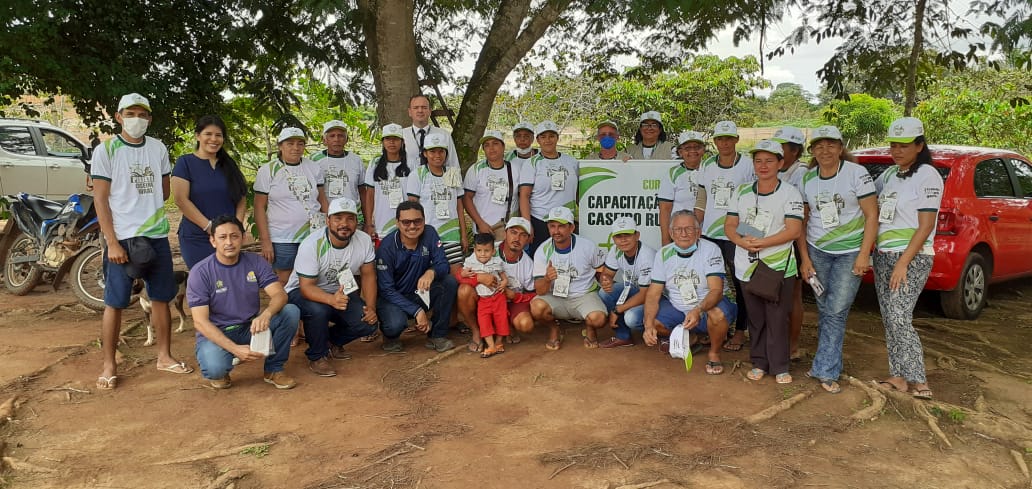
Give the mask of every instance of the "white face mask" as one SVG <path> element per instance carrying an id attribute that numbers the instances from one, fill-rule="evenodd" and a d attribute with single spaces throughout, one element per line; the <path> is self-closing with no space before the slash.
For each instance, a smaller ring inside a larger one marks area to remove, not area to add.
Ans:
<path id="1" fill-rule="evenodd" d="M 150 122 L 146 119 L 138 117 L 133 118 L 123 118 L 122 125 L 123 130 L 131 137 L 135 139 L 144 136 Z"/>

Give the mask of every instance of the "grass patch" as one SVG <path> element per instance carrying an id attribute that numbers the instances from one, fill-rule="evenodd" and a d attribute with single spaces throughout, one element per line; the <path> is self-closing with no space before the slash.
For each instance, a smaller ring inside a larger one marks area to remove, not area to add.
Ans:
<path id="1" fill-rule="evenodd" d="M 253 456 L 256 458 L 262 458 L 268 455 L 270 450 L 270 444 L 263 444 L 261 445 L 253 446 L 245 449 L 240 452 L 240 455 L 248 456 L 247 455 Z"/>

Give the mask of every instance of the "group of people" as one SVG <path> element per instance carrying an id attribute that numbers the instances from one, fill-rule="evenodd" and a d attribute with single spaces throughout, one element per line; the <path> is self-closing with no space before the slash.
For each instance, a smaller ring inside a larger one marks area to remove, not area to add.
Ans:
<path id="1" fill-rule="evenodd" d="M 217 388 L 231 387 L 230 371 L 237 362 L 264 359 L 265 381 L 284 390 L 297 383 L 282 370 L 301 325 L 310 371 L 319 376 L 336 376 L 333 360 L 349 359 L 348 342 L 381 338 L 383 351 L 403 351 L 402 335 L 408 328 L 426 334 L 426 347 L 441 352 L 455 348 L 448 331 L 462 320 L 471 327 L 468 349 L 490 359 L 539 325 L 549 328 L 545 348 L 558 351 L 565 341 L 558 320 L 581 322 L 584 347 L 608 349 L 635 345 L 633 331 L 640 331 L 645 344 L 667 351 L 674 331 L 685 331 L 707 351 L 706 374 L 722 374 L 721 352 L 741 350 L 748 330 L 752 381 L 771 374 L 778 383 L 793 382 L 788 368 L 801 328 L 801 281 L 810 282 L 817 300 L 819 340 L 810 375 L 829 392 L 838 393 L 846 318 L 862 277 L 872 266 L 886 330 L 890 375 L 885 384 L 930 399 L 920 341 L 911 323 L 913 308 L 932 265 L 932 234 L 942 192 L 919 119 L 901 118 L 891 125 L 888 138 L 896 165 L 875 180 L 850 155 L 837 128 L 828 125 L 813 130 L 809 142 L 798 128 L 785 127 L 744 154 L 737 151 L 738 130 L 733 121 L 718 121 L 710 135 L 689 130 L 669 139 L 658 112 L 643 113 L 633 143 L 620 151 L 618 125 L 603 121 L 595 132 L 600 148 L 590 159 L 652 159 L 671 165 L 657 194 L 663 246 L 657 250 L 644 243 L 633 218 L 615 219 L 608 249 L 575 232 L 579 160 L 558 151 L 559 127 L 551 121 L 514 126 L 510 152 L 501 132 L 488 130 L 479 141 L 484 157 L 461 174 L 451 134 L 429 124 L 430 102 L 423 94 L 409 99 L 410 127 L 387 123 L 380 133 L 382 152 L 367 165 L 347 147 L 347 126 L 338 120 L 323 124 L 323 150 L 306 159 L 307 136 L 302 129 L 286 127 L 278 134 L 276 158 L 257 171 L 253 212 L 261 254 L 242 252 L 247 189 L 241 170 L 225 150 L 226 127 L 217 116 L 202 117 L 195 126 L 196 150 L 170 167 L 165 145 L 144 135 L 151 116 L 148 99 L 132 93 L 121 99 L 116 117 L 122 132 L 94 152 L 95 202 L 105 242 L 104 366 L 96 386 L 109 389 L 117 385 L 114 356 L 122 310 L 128 306 L 133 279 L 142 279 L 154 304 L 152 320 L 158 333 L 157 369 L 186 375 L 194 370 L 171 356 L 168 302 L 176 295 L 164 202 L 172 191 L 184 217 L 179 229 L 180 252 L 190 271 L 186 293 L 197 333 L 196 354 L 204 378 Z M 269 331 L 269 351 L 251 350 L 252 336 Z M 799 161 L 806 147 L 813 158 L 807 165 Z M 601 342 L 598 334 L 609 327 L 613 336 Z M 710 140 L 717 152 L 705 159 Z M 262 309 L 260 290 L 270 298 Z"/>

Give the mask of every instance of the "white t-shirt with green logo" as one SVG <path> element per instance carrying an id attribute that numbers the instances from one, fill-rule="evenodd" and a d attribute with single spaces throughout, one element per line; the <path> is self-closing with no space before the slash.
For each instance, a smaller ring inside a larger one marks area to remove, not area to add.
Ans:
<path id="1" fill-rule="evenodd" d="M 943 181 L 940 175 L 931 165 L 926 164 L 917 168 L 913 175 L 905 179 L 898 177 L 898 166 L 894 165 L 883 172 L 874 184 L 878 190 L 880 214 L 885 215 L 884 207 L 895 198 L 895 210 L 892 221 L 887 223 L 880 223 L 877 242 L 877 247 L 880 251 L 903 252 L 919 227 L 919 212 L 932 212 L 937 214 L 939 210 L 943 191 Z M 925 241 L 921 254 L 935 255 L 932 246 L 935 232 L 934 228 Z"/>
<path id="2" fill-rule="evenodd" d="M 687 169 L 682 162 L 670 167 L 665 176 L 660 182 L 660 186 L 657 198 L 661 201 L 672 203 L 672 212 L 685 209 L 694 210 L 699 189 L 698 177 L 700 169 Z"/>
<path id="3" fill-rule="evenodd" d="M 829 178 L 819 177 L 819 167 L 814 167 L 804 174 L 802 184 L 804 203 L 809 207 L 809 217 L 806 232 L 808 243 L 826 253 L 839 254 L 854 252 L 860 249 L 864 233 L 865 217 L 859 204 L 860 199 L 876 195 L 877 192 L 869 172 L 861 166 L 852 162 L 842 161 L 835 175 Z M 821 211 L 826 206 L 833 206 L 836 218 Z"/>
<path id="4" fill-rule="evenodd" d="M 699 186 L 707 192 L 706 206 L 704 218 L 702 225 L 703 235 L 713 239 L 727 239 L 724 229 L 724 223 L 736 190 L 739 186 L 756 180 L 751 157 L 743 154 L 739 154 L 734 165 L 729 168 L 724 168 L 717 163 L 719 156 L 715 155 L 704 161 L 697 176 Z"/>
<path id="5" fill-rule="evenodd" d="M 408 196 L 417 197 L 424 208 L 426 224 L 433 226 L 437 231 L 442 242 L 460 242 L 461 238 L 459 223 L 458 200 L 465 194 L 462 188 L 448 187 L 445 182 L 443 169 L 441 175 L 434 175 L 428 166 L 420 166 L 407 180 L 406 192 Z"/>
<path id="6" fill-rule="evenodd" d="M 687 312 L 697 307 L 709 292 L 708 277 L 718 276 L 724 279 L 726 271 L 720 248 L 716 244 L 700 238 L 697 243 L 698 247 L 690 256 L 683 256 L 677 252 L 675 244 L 671 243 L 660 249 L 656 256 L 652 267 L 651 282 L 664 285 L 666 296 L 679 311 Z M 688 288 L 694 288 L 694 297 L 685 298 L 685 293 L 692 294 Z"/>
<path id="7" fill-rule="evenodd" d="M 386 163 L 387 179 L 382 181 L 375 180 L 374 176 L 376 165 L 380 158 L 378 157 L 370 162 L 369 166 L 367 167 L 363 185 L 371 188 L 373 197 L 373 218 L 377 235 L 382 238 L 397 228 L 396 217 L 396 208 L 399 203 L 408 199 L 405 193 L 405 188 L 408 177 L 396 177 L 396 170 L 401 165 L 401 161 Z"/>
<path id="8" fill-rule="evenodd" d="M 499 169 L 492 168 L 485 159 L 468 168 L 464 181 L 465 191 L 473 194 L 473 203 L 480 215 L 487 224 L 492 225 L 507 219 L 510 215 L 519 213 L 519 194 L 520 172 L 523 164 L 519 162 L 510 162 L 512 175 L 512 188 L 509 184 L 509 172 L 504 165 Z M 507 213 L 505 204 L 511 193 L 511 206 Z"/>
<path id="9" fill-rule="evenodd" d="M 159 140 L 146 136 L 141 144 L 132 144 L 117 136 L 96 147 L 91 162 L 91 177 L 111 182 L 109 204 L 116 236 L 119 240 L 137 237 L 159 238 L 168 236 L 170 227 L 164 211 L 164 200 L 162 184 L 163 177 L 172 174 L 167 147 Z"/>
<path id="10" fill-rule="evenodd" d="M 579 161 L 568 155 L 560 153 L 558 157 L 554 159 L 547 158 L 539 153 L 530 159 L 529 164 L 524 166 L 521 172 L 520 186 L 532 186 L 532 191 L 530 196 L 531 216 L 543 220 L 552 208 L 563 206 L 575 212 L 577 197 L 577 187 L 579 179 Z"/>
<path id="11" fill-rule="evenodd" d="M 551 237 L 535 251 L 533 275 L 535 279 L 541 278 L 546 275 L 548 265 L 551 264 L 559 274 L 570 276 L 570 284 L 567 298 L 575 298 L 597 291 L 596 269 L 604 264 L 606 254 L 595 243 L 581 236 L 573 235 L 569 251 L 563 252 L 557 251 Z"/>
<path id="12" fill-rule="evenodd" d="M 626 284 L 635 284 L 641 287 L 648 287 L 656 252 L 653 248 L 639 241 L 638 249 L 632 263 L 624 252 L 618 249 L 615 245 L 610 248 L 606 256 L 604 264 L 609 270 L 623 273 L 615 275 L 614 280 Z"/>
<path id="13" fill-rule="evenodd" d="M 364 183 L 365 169 L 361 160 L 357 155 L 351 152 L 346 152 L 341 156 L 330 156 L 324 150 L 315 154 L 312 159 L 320 165 L 324 174 L 325 190 L 328 201 L 343 197 L 351 199 L 360 205 L 359 187 Z"/>
<path id="14" fill-rule="evenodd" d="M 360 284 L 360 270 L 363 265 L 375 261 L 375 249 L 370 236 L 362 231 L 356 230 L 347 246 L 338 249 L 330 242 L 327 228 L 322 228 L 321 232 L 311 234 L 300 244 L 295 262 L 295 266 L 286 286 L 285 290 L 289 292 L 300 287 L 299 277 L 314 278 L 318 287 L 329 293 L 336 293 L 340 288 L 339 273 L 352 273 L 356 283 Z"/>
<path id="15" fill-rule="evenodd" d="M 768 237 L 785 230 L 785 219 L 797 219 L 801 222 L 804 214 L 802 198 L 797 189 L 788 183 L 779 181 L 775 190 L 769 194 L 763 195 L 757 194 L 755 183 L 741 185 L 733 195 L 728 215 L 738 216 L 740 220 L 764 232 L 764 237 Z M 793 250 L 793 240 L 782 244 L 762 249 L 758 254 L 759 258 L 773 270 L 784 271 L 785 278 L 797 275 L 797 258 Z M 750 260 L 748 251 L 740 247 L 736 247 L 734 267 L 736 276 L 740 281 L 748 281 L 758 263 Z"/>
<path id="16" fill-rule="evenodd" d="M 318 200 L 318 188 L 325 184 L 321 166 L 305 157 L 298 164 L 290 165 L 277 158 L 259 168 L 254 185 L 255 193 L 268 195 L 268 207 L 267 211 L 270 240 L 275 243 L 300 243 L 310 234 L 312 218 L 321 212 L 321 206 Z"/>

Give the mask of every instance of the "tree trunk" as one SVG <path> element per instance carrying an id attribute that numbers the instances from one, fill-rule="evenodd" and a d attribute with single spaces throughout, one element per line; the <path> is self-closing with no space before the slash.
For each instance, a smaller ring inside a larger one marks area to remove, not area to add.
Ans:
<path id="1" fill-rule="evenodd" d="M 461 166 L 465 170 L 476 161 L 479 148 L 478 142 L 486 127 L 498 91 L 510 73 L 570 4 L 572 0 L 549 0 L 531 15 L 525 29 L 519 31 L 531 7 L 531 0 L 513 0 L 503 2 L 496 13 L 471 77 L 466 88 L 453 130 L 453 137 Z"/>
<path id="2" fill-rule="evenodd" d="M 910 56 L 905 85 L 905 93 L 904 116 L 911 116 L 916 104 L 916 81 L 918 64 L 923 47 L 923 23 L 927 0 L 917 0 L 915 7 L 915 15 L 914 34 L 912 50 Z"/>
<path id="3" fill-rule="evenodd" d="M 379 126 L 389 123 L 395 123 L 407 126 L 410 122 L 407 112 L 409 98 L 419 91 L 417 68 L 416 45 L 414 33 L 414 0 L 358 0 L 357 4 L 362 16 L 362 25 L 370 68 L 373 77 L 377 103 L 377 122 Z"/>

